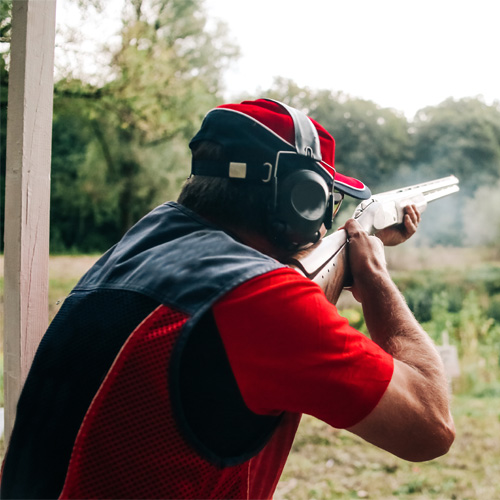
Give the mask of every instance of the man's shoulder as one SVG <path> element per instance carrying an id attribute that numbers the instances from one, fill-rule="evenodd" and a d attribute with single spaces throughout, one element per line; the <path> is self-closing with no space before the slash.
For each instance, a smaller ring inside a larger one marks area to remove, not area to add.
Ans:
<path id="1" fill-rule="evenodd" d="M 336 307 L 332 304 L 328 302 L 322 290 L 317 284 L 303 276 L 300 272 L 288 266 L 282 266 L 259 274 L 243 282 L 232 290 L 230 294 L 226 295 L 222 300 L 241 300 L 242 298 L 251 297 L 254 302 L 261 302 L 266 308 L 277 309 L 281 307 L 287 309 L 301 305 L 300 310 L 308 307 L 321 308 L 327 307 L 336 311 Z"/>
<path id="2" fill-rule="evenodd" d="M 200 217 L 176 203 L 167 203 L 155 209 L 138 222 L 87 274 L 79 283 L 77 288 L 86 289 L 109 288 L 133 291 L 147 295 L 164 304 L 173 306 L 187 312 L 194 312 L 200 307 L 204 307 L 242 283 L 258 275 L 284 266 L 280 262 L 241 243 L 222 230 L 204 221 Z"/>

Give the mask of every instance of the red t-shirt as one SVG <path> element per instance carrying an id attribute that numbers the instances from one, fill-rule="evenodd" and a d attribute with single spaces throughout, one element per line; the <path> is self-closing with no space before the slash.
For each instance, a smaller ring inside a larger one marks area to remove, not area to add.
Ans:
<path id="1" fill-rule="evenodd" d="M 393 358 L 367 337 L 350 326 L 347 320 L 339 315 L 336 307 L 328 302 L 320 287 L 289 268 L 283 268 L 257 277 L 237 287 L 214 306 L 214 316 L 234 374 L 244 401 L 251 410 L 259 414 L 276 414 L 286 411 L 310 414 L 337 428 L 345 428 L 356 424 L 371 412 L 385 392 L 393 374 Z"/>

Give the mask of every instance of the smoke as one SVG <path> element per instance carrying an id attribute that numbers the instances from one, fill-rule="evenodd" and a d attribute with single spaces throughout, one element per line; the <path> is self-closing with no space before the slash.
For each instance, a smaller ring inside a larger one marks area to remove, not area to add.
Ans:
<path id="1" fill-rule="evenodd" d="M 412 238 L 414 246 L 429 247 L 441 245 L 444 246 L 462 246 L 464 239 L 463 211 L 464 195 L 460 192 L 431 202 L 422 214 L 421 222 L 416 235 Z"/>
<path id="2" fill-rule="evenodd" d="M 479 187 L 472 197 L 466 199 L 464 205 L 464 243 L 469 246 L 492 246 L 497 245 L 500 241 L 500 181 L 493 185 L 487 185 Z"/>

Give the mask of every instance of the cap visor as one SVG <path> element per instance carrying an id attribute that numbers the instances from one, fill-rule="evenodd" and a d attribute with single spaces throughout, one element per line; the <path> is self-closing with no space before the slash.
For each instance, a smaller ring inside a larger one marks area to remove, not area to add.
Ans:
<path id="1" fill-rule="evenodd" d="M 362 182 L 354 178 L 346 176 L 337 172 L 335 175 L 335 189 L 343 193 L 355 198 L 364 200 L 370 198 L 371 194 L 371 190 Z"/>

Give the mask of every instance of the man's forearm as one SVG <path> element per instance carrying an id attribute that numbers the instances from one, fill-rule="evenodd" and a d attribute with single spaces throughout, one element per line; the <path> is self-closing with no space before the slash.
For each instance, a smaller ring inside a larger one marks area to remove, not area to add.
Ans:
<path id="1" fill-rule="evenodd" d="M 387 272 L 381 271 L 370 276 L 368 280 L 360 286 L 361 292 L 360 297 L 366 324 L 371 337 L 374 341 L 395 358 L 405 363 L 429 377 L 435 378 L 437 383 L 446 385 L 446 380 L 442 363 L 438 353 L 429 337 L 416 320 L 406 303 L 401 293 L 392 280 Z"/>
<path id="2" fill-rule="evenodd" d="M 403 458 L 414 461 L 428 460 L 447 452 L 454 438 L 454 426 L 449 407 L 448 386 L 441 359 L 431 340 L 415 319 L 396 286 L 388 275 L 372 276 L 371 284 L 365 285 L 363 294 L 372 298 L 362 301 L 367 326 L 373 340 L 394 358 L 395 370 L 388 390 L 379 404 L 379 412 L 375 412 L 371 422 L 352 431 L 373 443 Z M 385 434 L 386 424 L 390 426 L 391 432 Z"/>

